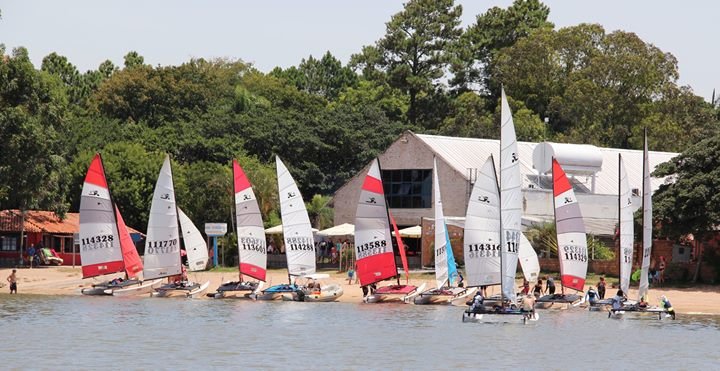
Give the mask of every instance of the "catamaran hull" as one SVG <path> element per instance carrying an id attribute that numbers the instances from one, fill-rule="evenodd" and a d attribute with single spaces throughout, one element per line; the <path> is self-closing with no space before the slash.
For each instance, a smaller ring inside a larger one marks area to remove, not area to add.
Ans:
<path id="1" fill-rule="evenodd" d="M 281 298 L 284 301 L 292 301 L 315 302 L 331 302 L 335 301 L 344 294 L 343 288 L 338 285 L 330 285 L 322 287 L 320 293 L 309 293 L 303 292 L 303 294 L 299 294 L 299 292 L 287 293 L 283 294 Z"/>
<path id="2" fill-rule="evenodd" d="M 102 283 L 96 284 L 89 288 L 83 288 L 80 292 L 84 295 L 100 296 L 105 295 L 113 295 L 113 291 L 123 289 L 139 286 L 141 282 L 137 280 L 127 280 L 122 283 L 118 284 L 112 284 L 108 281 Z"/>
<path id="3" fill-rule="evenodd" d="M 163 283 L 159 280 L 155 280 L 153 281 L 147 281 L 135 286 L 119 289 L 115 289 L 110 291 L 110 295 L 119 296 L 127 296 L 147 294 L 153 292 L 155 288 L 159 287 Z"/>
<path id="4" fill-rule="evenodd" d="M 452 288 L 454 289 L 442 290 L 432 289 L 421 293 L 413 299 L 414 304 L 421 305 L 427 305 L 431 304 L 438 305 L 449 305 L 456 301 L 462 301 L 472 293 L 472 290 L 468 290 L 463 288 Z"/>
<path id="5" fill-rule="evenodd" d="M 382 292 L 384 288 L 393 287 L 406 287 L 402 285 L 392 285 L 381 288 L 373 294 L 371 294 L 363 298 L 363 302 L 368 303 L 411 303 L 415 297 L 421 293 L 427 287 L 425 282 L 418 287 L 410 286 L 414 289 L 403 292 Z"/>
<path id="6" fill-rule="evenodd" d="M 184 287 L 177 285 L 166 285 L 155 289 L 155 292 L 151 292 L 151 297 L 164 297 L 183 296 L 187 298 L 193 298 L 202 294 L 209 287 L 210 281 L 207 281 L 201 285 L 193 285 Z"/>
<path id="7" fill-rule="evenodd" d="M 95 296 L 112 295 L 112 292 L 108 293 L 106 293 L 107 288 L 105 287 L 92 287 L 90 288 L 83 288 L 80 292 L 84 295 Z"/>
<path id="8" fill-rule="evenodd" d="M 463 323 L 476 323 L 480 322 L 485 323 L 495 323 L 499 322 L 512 323 L 521 323 L 525 324 L 538 321 L 540 317 L 537 311 L 529 313 L 518 312 L 502 313 L 484 312 L 486 313 L 474 313 L 469 310 L 463 311 L 462 320 Z"/>
<path id="9" fill-rule="evenodd" d="M 217 299 L 226 298 L 250 298 L 251 295 L 260 291 L 264 287 L 264 282 L 239 282 L 236 281 L 232 282 L 227 282 L 223 284 L 213 293 L 209 293 L 206 295 Z"/>
<path id="10" fill-rule="evenodd" d="M 568 309 L 580 306 L 582 304 L 586 302 L 583 296 L 572 294 L 563 295 L 561 294 L 555 294 L 553 295 L 546 295 L 541 297 L 536 301 L 535 308 L 538 309 Z"/>
<path id="11" fill-rule="evenodd" d="M 662 320 L 664 318 L 662 317 L 676 319 L 668 311 L 662 308 L 655 307 L 647 308 L 640 308 L 632 306 L 616 309 L 610 309 L 608 312 L 608 318 L 617 319 L 621 319 L 628 316 L 633 315 L 639 317 L 645 315 L 650 315 L 654 317 L 656 316 L 658 320 Z"/>

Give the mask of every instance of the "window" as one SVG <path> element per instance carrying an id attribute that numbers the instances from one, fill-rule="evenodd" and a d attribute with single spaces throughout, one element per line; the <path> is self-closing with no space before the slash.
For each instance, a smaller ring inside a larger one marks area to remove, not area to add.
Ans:
<path id="1" fill-rule="evenodd" d="M 390 208 L 432 208 L 432 169 L 412 169 L 410 170 L 382 170 L 383 185 Z"/>
<path id="2" fill-rule="evenodd" d="M 18 242 L 18 238 L 14 237 L 7 236 L 3 236 L 1 237 L 0 238 L 0 250 L 5 251 L 16 251 L 19 249 L 17 248 Z"/>

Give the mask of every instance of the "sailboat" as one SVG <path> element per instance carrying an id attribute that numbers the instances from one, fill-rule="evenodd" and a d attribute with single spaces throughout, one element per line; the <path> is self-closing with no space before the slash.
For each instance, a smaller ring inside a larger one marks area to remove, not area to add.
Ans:
<path id="1" fill-rule="evenodd" d="M 435 266 L 436 288 L 430 289 L 422 292 L 414 298 L 414 304 L 447 304 L 451 303 L 455 300 L 459 300 L 471 294 L 475 289 L 469 290 L 463 287 L 453 287 L 452 285 L 458 276 L 456 263 L 455 262 L 443 211 L 439 183 L 437 162 L 434 158 L 433 175 L 434 205 L 435 213 L 435 227 L 434 240 Z"/>
<path id="2" fill-rule="evenodd" d="M 397 278 L 397 284 L 384 286 L 371 290 L 362 300 L 371 303 L 393 301 L 407 302 L 423 288 L 408 284 L 409 274 L 407 263 L 404 254 L 404 247 L 396 225 L 390 215 L 385 197 L 380 170 L 379 161 L 374 159 L 363 182 L 356 211 L 355 228 L 355 245 L 357 260 L 357 269 L 360 286 L 369 287 L 385 280 Z M 406 281 L 405 285 L 401 284 L 392 243 L 391 223 L 395 232 L 395 236 L 402 258 Z"/>
<path id="3" fill-rule="evenodd" d="M 113 274 L 124 271 L 127 276 L 95 284 L 90 288 L 81 289 L 82 294 L 92 295 L 135 294 L 146 293 L 152 290 L 153 281 L 142 282 L 138 278 L 138 273 L 142 271 L 142 262 L 134 245 L 119 210 L 112 200 L 106 178 L 102 161 L 100 154 L 96 154 L 91 163 L 84 181 L 80 204 L 80 248 L 83 278 L 87 278 Z"/>
<path id="4" fill-rule="evenodd" d="M 500 150 L 500 183 L 499 196 L 495 196 L 499 201 L 499 237 L 494 240 L 499 242 L 499 279 L 501 287 L 500 305 L 489 311 L 483 306 L 477 308 L 471 307 L 466 310 L 463 315 L 463 321 L 478 321 L 486 314 L 497 315 L 521 315 L 524 323 L 529 320 L 536 321 L 540 318 L 534 310 L 526 311 L 519 310 L 515 290 L 515 278 L 518 261 L 518 253 L 522 240 L 521 226 L 522 204 L 522 196 L 521 192 L 522 182 L 520 163 L 517 141 L 512 115 L 504 89 L 501 89 L 501 127 Z M 490 173 L 494 174 L 494 163 L 491 157 L 483 168 L 485 176 L 490 179 Z M 489 181 L 483 188 L 490 190 L 491 186 Z M 488 215 L 494 209 L 488 208 Z"/>
<path id="5" fill-rule="evenodd" d="M 185 215 L 177 209 L 170 159 L 166 156 L 159 175 L 154 191 L 148 223 L 145 251 L 145 258 L 144 277 L 154 279 L 179 276 L 179 279 L 156 288 L 153 296 L 163 297 L 170 296 L 175 293 L 182 293 L 188 297 L 192 297 L 205 291 L 209 285 L 209 281 L 202 284 L 195 283 L 187 280 L 186 273 L 181 260 L 182 252 L 180 244 L 180 230 L 178 220 L 179 214 Z M 194 230 L 189 230 L 186 242 L 186 248 L 192 249 L 193 243 L 196 239 L 194 235 L 199 233 L 193 224 Z M 189 219 L 185 221 L 187 227 Z M 197 268 L 190 266 L 191 270 Z"/>
<path id="6" fill-rule="evenodd" d="M 500 267 L 501 263 L 500 256 L 501 245 L 500 240 L 500 195 L 493 156 L 491 155 L 480 169 L 469 200 L 466 215 L 464 239 L 464 251 L 467 287 L 475 287 L 500 285 L 501 281 Z M 536 282 L 539 275 L 539 261 L 534 249 L 526 237 L 522 233 L 518 251 L 518 259 L 521 265 L 525 279 L 531 282 Z M 502 294 L 485 299 L 485 306 L 501 305 Z"/>
<path id="7" fill-rule="evenodd" d="M 319 291 L 313 288 L 296 284 L 295 280 L 299 277 L 303 277 L 312 281 L 327 278 L 327 275 L 316 274 L 316 258 L 313 233 L 306 207 L 297 185 L 289 171 L 280 158 L 276 156 L 276 164 L 283 231 L 283 236 L 288 267 L 288 283 L 272 286 L 251 297 L 261 300 L 272 300 L 279 299 L 299 301 L 334 301 L 344 293 L 340 285 L 329 285 L 321 287 Z"/>
<path id="8" fill-rule="evenodd" d="M 587 271 L 588 259 L 586 233 L 579 205 L 570 182 L 558 161 L 553 157 L 552 162 L 553 194 L 557 237 L 558 255 L 560 265 L 561 285 L 562 290 L 560 294 L 545 295 L 537 300 L 544 307 L 548 307 L 555 303 L 568 304 L 575 306 L 580 304 L 583 300 L 583 296 L 575 294 L 565 294 L 564 288 L 569 288 L 582 293 L 584 289 L 584 285 Z"/>
<path id="9" fill-rule="evenodd" d="M 219 298 L 246 292 L 254 292 L 262 288 L 266 278 L 267 257 L 266 240 L 262 217 L 257 200 L 251 185 L 244 171 L 237 160 L 233 160 L 233 180 L 237 236 L 239 269 L 239 280 L 223 283 L 212 296 Z M 243 275 L 256 279 L 258 281 L 243 281 Z"/>

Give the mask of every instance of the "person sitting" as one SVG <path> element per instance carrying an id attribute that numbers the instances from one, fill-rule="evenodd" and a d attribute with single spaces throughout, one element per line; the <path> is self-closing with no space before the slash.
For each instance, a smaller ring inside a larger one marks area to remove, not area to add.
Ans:
<path id="1" fill-rule="evenodd" d="M 661 308 L 662 308 L 666 311 L 668 316 L 671 316 L 674 321 L 676 315 L 671 303 L 665 295 L 663 295 L 660 300 Z"/>
<path id="2" fill-rule="evenodd" d="M 642 296 L 637 304 L 638 308 L 646 308 L 650 305 L 649 304 L 647 301 L 647 300 L 646 296 Z"/>
<path id="3" fill-rule="evenodd" d="M 599 295 L 595 289 L 591 286 L 590 286 L 587 293 L 586 294 L 586 299 L 590 305 L 594 305 L 598 302 L 599 298 Z"/>
<path id="4" fill-rule="evenodd" d="M 110 281 L 110 284 L 113 285 L 119 285 L 124 281 L 122 277 L 118 277 Z"/>
<path id="5" fill-rule="evenodd" d="M 624 293 L 622 289 L 619 289 L 616 294 L 611 300 L 612 300 L 612 309 L 614 310 L 618 310 L 622 309 L 623 303 L 626 299 Z"/>

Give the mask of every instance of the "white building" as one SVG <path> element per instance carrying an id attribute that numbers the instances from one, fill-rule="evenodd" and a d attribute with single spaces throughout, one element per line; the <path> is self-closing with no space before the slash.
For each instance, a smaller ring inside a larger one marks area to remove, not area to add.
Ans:
<path id="1" fill-rule="evenodd" d="M 499 140 L 471 138 L 463 138 L 418 134 L 408 131 L 400 136 L 379 158 L 382 171 L 384 187 L 391 211 L 400 227 L 421 225 L 421 218 L 433 218 L 432 181 L 433 156 L 437 157 L 440 184 L 445 216 L 464 217 L 468 200 L 476 174 L 488 157 L 492 154 L 499 170 Z M 631 187 L 637 190 L 633 202 L 638 209 L 641 205 L 642 173 L 642 151 L 594 147 L 590 145 L 578 145 L 519 142 L 518 146 L 523 177 L 523 225 L 553 220 L 553 203 L 551 174 L 540 172 L 550 169 L 550 159 L 554 154 L 570 178 L 579 201 L 588 234 L 612 236 L 618 217 L 618 154 L 622 155 L 630 179 Z M 334 198 L 335 224 L 354 223 L 355 213 L 360 187 L 368 168 L 369 164 L 335 193 Z M 649 160 L 652 169 L 674 157 L 676 153 L 650 151 Z M 667 180 L 653 178 L 652 186 L 653 192 Z"/>

